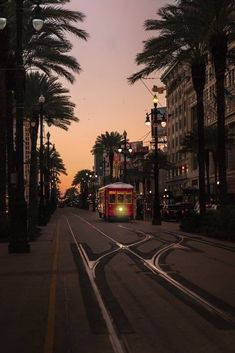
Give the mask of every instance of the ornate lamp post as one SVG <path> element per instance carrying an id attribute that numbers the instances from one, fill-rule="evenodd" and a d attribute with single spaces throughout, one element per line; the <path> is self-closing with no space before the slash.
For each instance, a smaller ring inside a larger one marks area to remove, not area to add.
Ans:
<path id="1" fill-rule="evenodd" d="M 100 161 L 100 167 L 99 167 L 101 175 L 102 175 L 102 185 L 105 186 L 106 182 L 105 178 L 106 176 L 106 169 L 107 163 L 105 158 L 104 156 L 101 163 Z"/>
<path id="2" fill-rule="evenodd" d="M 44 179 L 45 191 L 45 201 L 46 203 L 45 208 L 46 206 L 45 212 L 46 216 L 46 220 L 49 221 L 51 213 L 50 200 L 50 196 L 51 192 L 50 187 L 51 167 L 50 147 L 51 144 L 50 139 L 50 134 L 51 133 L 47 132 L 46 153 L 46 165 L 44 169 L 44 175 L 45 181 Z"/>
<path id="3" fill-rule="evenodd" d="M 154 107 L 151 111 L 150 117 L 148 113 L 146 115 L 146 119 L 145 124 L 147 125 L 151 125 L 152 134 L 154 138 L 155 149 L 154 158 L 154 196 L 153 203 L 152 224 L 155 225 L 161 225 L 160 203 L 159 186 L 159 169 L 158 146 L 158 124 L 165 128 L 166 124 L 165 116 L 161 114 L 157 108 L 158 100 L 156 95 L 154 95 L 153 101 Z M 150 119 L 151 116 L 151 121 Z"/>
<path id="4" fill-rule="evenodd" d="M 94 173 L 96 172 L 91 172 L 93 173 L 89 175 L 90 181 L 91 179 L 92 187 L 92 211 L 95 212 L 96 210 L 96 192 L 95 183 L 96 183 L 98 176 Z"/>
<path id="5" fill-rule="evenodd" d="M 30 247 L 28 242 L 27 225 L 27 204 L 25 200 L 24 179 L 24 157 L 23 130 L 24 110 L 25 88 L 25 71 L 23 61 L 23 49 L 22 45 L 23 41 L 22 39 L 23 33 L 23 6 L 24 0 L 15 0 L 16 6 L 16 43 L 15 62 L 16 66 L 15 77 L 15 87 L 16 109 L 16 142 L 15 159 L 16 173 L 15 177 L 16 185 L 14 204 L 12 212 L 12 217 L 11 221 L 12 225 L 12 234 L 8 248 L 9 253 L 25 253 L 30 252 Z M 35 18 L 31 21 L 36 31 L 40 31 L 43 25 L 43 21 L 39 15 L 40 9 L 39 2 L 38 2 L 34 12 Z M 7 24 L 7 19 L 4 17 L 0 17 L 0 30 L 5 28 Z"/>
<path id="6" fill-rule="evenodd" d="M 50 155 L 50 194 L 50 205 L 51 213 L 53 213 L 55 211 L 57 202 L 56 199 L 57 198 L 56 195 L 57 191 L 56 182 L 55 161 L 55 156 L 56 152 L 55 145 L 53 145 Z"/>
<path id="7" fill-rule="evenodd" d="M 39 215 L 38 224 L 41 226 L 45 226 L 46 224 L 44 197 L 44 156 L 43 135 L 43 115 L 44 111 L 43 110 L 43 106 L 45 102 L 45 98 L 42 94 L 39 98 L 40 110 L 39 118 L 40 136 L 40 141 L 39 162 L 39 176 L 40 174 L 39 181 Z"/>
<path id="8" fill-rule="evenodd" d="M 103 158 L 102 164 L 103 168 L 103 183 L 104 187 L 106 183 L 105 179 L 106 175 L 106 160 L 104 156 Z"/>
<path id="9" fill-rule="evenodd" d="M 119 153 L 123 153 L 124 157 L 124 161 L 123 178 L 123 182 L 126 183 L 127 179 L 127 156 L 128 152 L 131 153 L 132 151 L 131 145 L 127 145 L 127 133 L 125 130 L 123 133 L 124 140 L 123 141 L 123 148 L 120 146 L 118 150 Z"/>

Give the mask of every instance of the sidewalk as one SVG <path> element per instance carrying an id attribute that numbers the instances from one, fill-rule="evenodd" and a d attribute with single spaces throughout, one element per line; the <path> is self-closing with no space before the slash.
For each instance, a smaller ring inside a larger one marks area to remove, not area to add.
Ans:
<path id="1" fill-rule="evenodd" d="M 30 253 L 24 254 L 8 254 L 8 243 L 0 243 L 0 353 L 55 353 L 78 352 L 93 352 L 94 346 L 97 353 L 113 353 L 106 329 L 103 323 L 103 319 L 93 302 L 88 311 L 93 315 L 91 319 L 87 313 L 87 308 L 83 297 L 91 295 L 87 292 L 88 284 L 84 280 L 78 260 L 78 254 L 75 245 L 72 240 L 70 230 L 66 222 L 65 217 L 61 217 L 61 212 L 58 208 L 46 227 L 42 227 L 41 233 L 37 240 L 30 243 L 31 249 Z M 90 328 L 91 322 L 94 327 Z M 102 332 L 99 332 L 101 326 Z"/>
<path id="2" fill-rule="evenodd" d="M 8 254 L 8 243 L 0 243 L 0 317 L 1 347 L 0 351 L 6 353 L 40 353 L 44 352 L 45 337 L 47 324 L 47 319 L 49 291 L 52 273 L 53 243 L 53 235 L 55 231 L 56 223 L 56 216 L 53 216 L 51 221 L 46 227 L 42 228 L 41 234 L 37 240 L 31 243 L 31 252 L 28 254 Z"/>

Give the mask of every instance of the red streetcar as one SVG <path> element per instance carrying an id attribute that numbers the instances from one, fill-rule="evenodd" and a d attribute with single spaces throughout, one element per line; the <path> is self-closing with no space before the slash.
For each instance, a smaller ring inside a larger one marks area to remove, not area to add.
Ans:
<path id="1" fill-rule="evenodd" d="M 98 192 L 98 208 L 99 216 L 105 220 L 129 220 L 134 219 L 135 213 L 135 195 L 134 188 L 132 185 L 120 182 L 115 182 L 117 183 L 110 184 L 100 188 Z"/>

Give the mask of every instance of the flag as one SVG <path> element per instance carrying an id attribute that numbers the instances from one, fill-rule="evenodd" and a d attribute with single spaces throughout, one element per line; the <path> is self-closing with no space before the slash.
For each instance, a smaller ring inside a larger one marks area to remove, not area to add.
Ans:
<path id="1" fill-rule="evenodd" d="M 153 92 L 156 92 L 160 94 L 163 94 L 166 88 L 163 86 L 159 87 L 155 85 L 154 85 L 152 89 Z"/>

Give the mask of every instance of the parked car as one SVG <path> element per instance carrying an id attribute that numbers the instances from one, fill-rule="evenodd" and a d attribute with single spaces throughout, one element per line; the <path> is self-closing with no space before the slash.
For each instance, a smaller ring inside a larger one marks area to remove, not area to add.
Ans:
<path id="1" fill-rule="evenodd" d="M 165 220 L 174 220 L 178 221 L 179 220 L 185 216 L 189 214 L 194 212 L 194 206 L 192 203 L 188 203 L 184 202 L 186 203 L 178 203 L 171 205 L 164 205 L 161 211 L 161 215 L 164 221 Z"/>
<path id="2" fill-rule="evenodd" d="M 212 212 L 219 209 L 219 205 L 215 203 L 206 203 L 205 206 L 205 211 L 207 212 L 211 212 L 212 210 Z M 194 207 L 194 212 L 198 214 L 200 213 L 200 211 L 199 202 L 197 201 Z"/>
<path id="3" fill-rule="evenodd" d="M 193 203 L 185 202 L 181 202 L 183 203 L 178 203 L 175 205 L 180 206 L 181 210 L 180 218 L 181 216 L 181 218 L 188 215 L 189 214 L 194 213 L 194 205 Z"/>
<path id="4" fill-rule="evenodd" d="M 161 215 L 163 220 L 179 220 L 180 217 L 181 219 L 182 210 L 180 205 L 164 205 L 161 211 Z"/>

